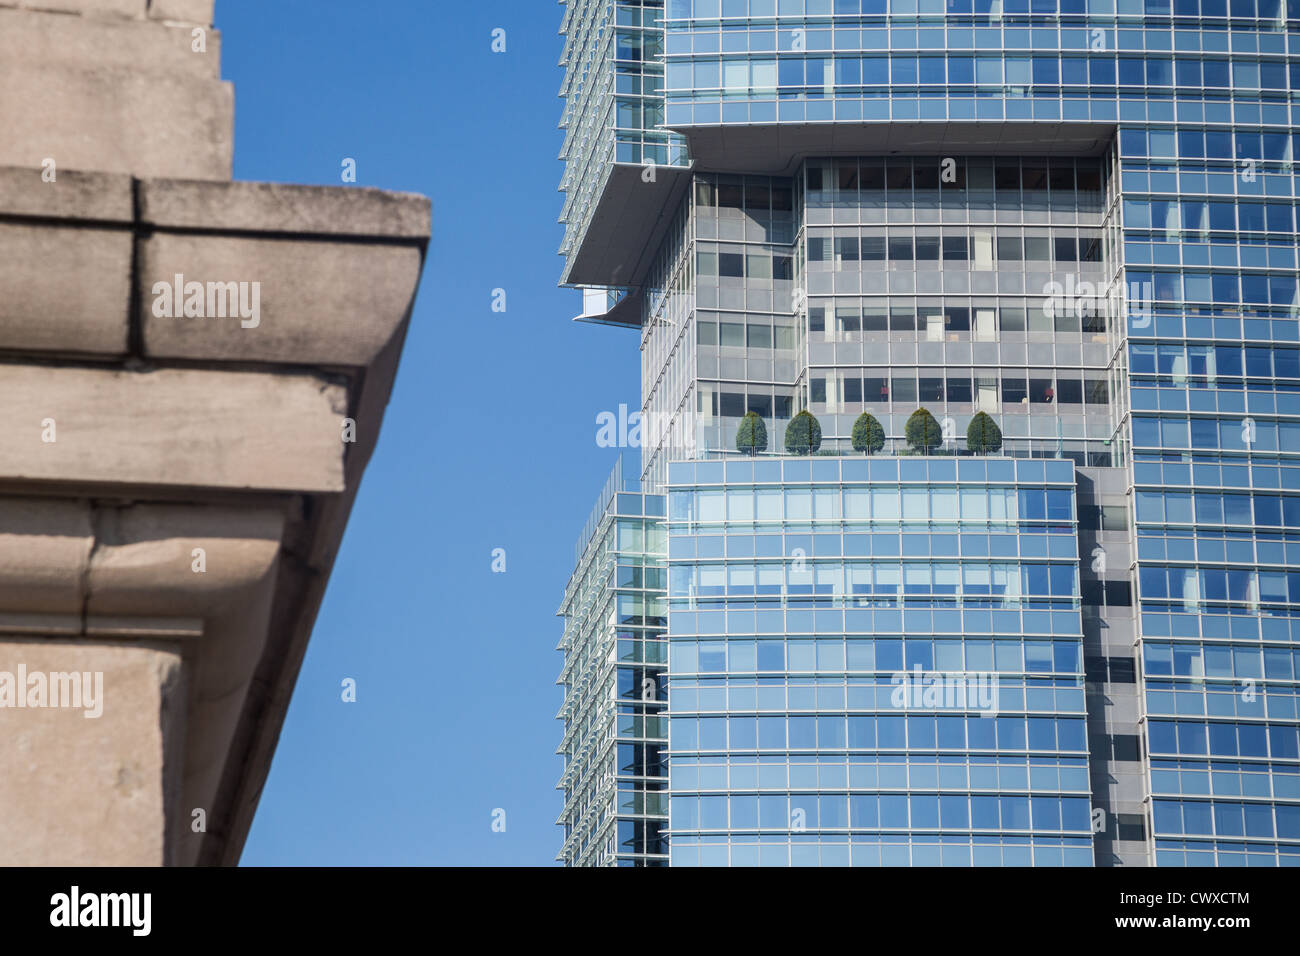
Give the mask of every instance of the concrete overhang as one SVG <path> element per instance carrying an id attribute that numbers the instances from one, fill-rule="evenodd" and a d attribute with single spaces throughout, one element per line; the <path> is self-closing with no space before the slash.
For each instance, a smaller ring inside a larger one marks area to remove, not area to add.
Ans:
<path id="1" fill-rule="evenodd" d="M 690 168 L 615 164 L 611 168 L 608 180 L 600 196 L 585 235 L 563 278 L 563 285 L 632 288 L 641 284 L 691 180 Z"/>
<path id="2" fill-rule="evenodd" d="M 865 156 L 910 155 L 1057 155 L 1100 156 L 1114 137 L 1116 125 L 1101 123 L 1017 122 L 953 122 L 923 121 L 884 123 L 810 123 L 798 124 L 683 126 L 673 130 L 684 135 L 697 172 L 722 172 L 790 176 L 804 159 L 816 156 L 861 155 Z"/>
<path id="3" fill-rule="evenodd" d="M 0 275 L 0 354 L 34 352 L 99 359 L 123 357 L 132 352 L 147 360 L 365 367 L 372 363 L 398 330 L 421 271 L 430 228 L 430 204 L 424 197 L 365 189 L 341 189 L 287 185 L 134 178 L 108 173 L 59 170 L 57 182 L 44 183 L 41 169 L 0 167 L 0 255 L 7 265 Z M 229 292 L 256 293 L 257 317 L 186 317 L 183 313 L 191 282 L 201 285 L 204 310 L 216 285 L 218 311 L 231 311 Z"/>

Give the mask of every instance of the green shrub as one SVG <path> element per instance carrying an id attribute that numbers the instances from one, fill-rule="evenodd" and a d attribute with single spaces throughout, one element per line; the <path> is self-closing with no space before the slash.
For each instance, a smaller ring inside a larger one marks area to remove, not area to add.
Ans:
<path id="1" fill-rule="evenodd" d="M 1001 449 L 1003 440 L 1002 434 L 994 419 L 982 410 L 974 416 L 968 426 L 967 433 L 967 445 L 971 452 L 978 455 L 995 453 Z"/>
<path id="2" fill-rule="evenodd" d="M 739 426 L 736 439 L 736 449 L 753 456 L 768 449 L 768 439 L 766 427 L 762 417 L 753 411 L 748 411 L 742 419 Z"/>
<path id="3" fill-rule="evenodd" d="M 853 426 L 851 439 L 854 451 L 872 455 L 884 447 L 885 437 L 883 429 L 879 421 L 871 414 L 864 412 L 858 417 Z"/>
<path id="4" fill-rule="evenodd" d="M 785 430 L 785 447 L 789 454 L 815 454 L 820 447 L 822 439 L 822 429 L 816 417 L 805 409 L 794 416 Z"/>
<path id="5" fill-rule="evenodd" d="M 905 434 L 908 445 L 920 454 L 929 454 L 943 443 L 942 430 L 938 422 L 928 410 L 923 407 L 915 411 L 909 418 L 906 424 Z"/>

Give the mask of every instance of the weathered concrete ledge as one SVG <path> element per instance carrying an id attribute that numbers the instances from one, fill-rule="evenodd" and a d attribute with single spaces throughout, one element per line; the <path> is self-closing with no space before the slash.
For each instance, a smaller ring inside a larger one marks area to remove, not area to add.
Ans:
<path id="1" fill-rule="evenodd" d="M 431 207 L 426 197 L 375 190 L 182 180 L 137 180 L 121 175 L 61 170 L 55 183 L 43 181 L 41 169 L 0 167 L 0 259 L 13 265 L 0 273 L 0 352 L 42 352 L 73 357 L 120 357 L 132 352 L 133 301 L 138 331 L 134 354 L 142 358 L 365 367 L 370 364 L 403 324 L 418 282 L 430 228 Z M 202 287 L 197 299 L 191 300 L 192 282 Z"/>
<path id="2" fill-rule="evenodd" d="M 65 14 L 79 14 L 89 19 L 109 22 L 123 18 L 138 20 L 148 19 L 202 25 L 209 25 L 213 22 L 214 0 L 0 0 L 0 8 L 13 8 L 30 12 L 55 12 Z"/>
<path id="3" fill-rule="evenodd" d="M 160 369 L 147 373 L 112 370 L 0 364 L 0 449 L 0 482 L 29 480 L 216 488 L 335 493 L 343 490 L 344 422 L 348 412 L 346 388 L 313 375 L 276 375 L 196 369 Z"/>
<path id="4" fill-rule="evenodd" d="M 142 181 L 140 193 L 140 221 L 158 229 L 192 229 L 204 231 L 267 232 L 305 236 L 351 236 L 365 239 L 421 242 L 428 239 L 431 229 L 431 203 L 425 196 L 366 188 L 345 188 L 245 182 L 215 183 L 203 181 L 158 179 Z"/>

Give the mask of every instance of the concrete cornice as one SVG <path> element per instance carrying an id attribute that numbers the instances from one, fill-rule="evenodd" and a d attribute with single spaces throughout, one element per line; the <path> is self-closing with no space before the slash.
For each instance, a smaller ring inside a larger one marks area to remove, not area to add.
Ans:
<path id="1" fill-rule="evenodd" d="M 159 230 L 196 230 L 206 232 L 262 233 L 303 237 L 347 237 L 362 241 L 409 243 L 424 247 L 431 233 L 431 201 L 419 194 L 393 192 L 369 188 L 345 188 L 246 182 L 216 183 L 206 181 L 155 179 L 140 182 L 140 221 Z"/>
<path id="2" fill-rule="evenodd" d="M 195 807 L 218 812 L 217 795 L 228 753 L 265 648 L 271 609 L 276 599 L 276 571 L 286 519 L 283 509 L 171 504 L 114 504 L 56 499 L 0 498 L 0 606 L 0 632 L 26 638 L 92 639 L 107 642 L 171 643 L 178 640 L 190 676 L 184 706 L 173 708 L 169 727 L 183 770 L 169 782 L 164 800 L 168 819 L 167 862 L 192 865 L 198 858 L 204 837 L 183 825 Z M 111 699 L 106 706 L 125 707 L 123 700 Z"/>
<path id="3" fill-rule="evenodd" d="M 42 177 L 43 169 L 0 165 L 0 222 L 25 219 L 50 220 L 65 225 L 103 224 L 129 227 L 134 220 L 133 203 L 133 178 L 127 174 L 74 170 L 55 170 L 56 183 L 45 183 Z M 56 184 L 58 188 L 40 188 Z"/>
<path id="4" fill-rule="evenodd" d="M 219 488 L 290 492 L 341 492 L 344 454 L 343 430 L 348 408 L 346 387 L 312 375 L 276 375 L 208 369 L 159 369 L 149 372 L 0 363 L 0 445 L 6 452 L 0 459 L 0 480 L 62 482 L 142 487 L 155 483 L 200 489 Z"/>
<path id="5" fill-rule="evenodd" d="M 53 356 L 270 364 L 365 367 L 372 363 L 404 320 L 419 280 L 430 233 L 431 205 L 426 197 L 375 190 L 176 180 L 136 180 L 120 175 L 61 170 L 55 183 L 42 180 L 42 170 L 0 167 L 0 256 L 14 266 L 0 273 L 0 354 L 30 352 Z M 245 320 L 235 306 L 255 301 L 258 314 Z M 195 288 L 200 316 L 185 314 Z"/>

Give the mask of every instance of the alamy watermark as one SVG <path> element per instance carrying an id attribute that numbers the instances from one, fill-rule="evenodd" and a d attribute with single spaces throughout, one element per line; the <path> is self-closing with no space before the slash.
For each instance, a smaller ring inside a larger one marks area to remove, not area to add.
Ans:
<path id="1" fill-rule="evenodd" d="M 28 672 L 26 665 L 20 664 L 16 672 L 0 671 L 0 708 L 31 709 L 82 709 L 86 719 L 97 719 L 103 714 L 103 672 Z"/>
<path id="2" fill-rule="evenodd" d="M 49 919 L 50 925 L 57 928 L 129 928 L 135 937 L 150 936 L 151 930 L 152 894 L 147 892 L 115 893 L 83 892 L 79 886 L 73 885 L 68 893 L 56 893 L 50 898 L 51 911 Z"/>
<path id="3" fill-rule="evenodd" d="M 694 429 L 690 427 L 685 416 L 674 417 L 668 414 L 630 410 L 626 404 L 620 404 L 617 411 L 602 411 L 596 415 L 596 445 L 602 448 L 657 448 L 666 444 L 685 457 L 692 457 L 696 446 Z"/>
<path id="4" fill-rule="evenodd" d="M 152 311 L 156 318 L 239 318 L 243 329 L 256 329 L 260 324 L 260 316 L 261 282 L 212 282 L 186 281 L 184 274 L 176 274 L 173 282 L 157 281 L 152 288 L 154 299 Z"/>
<path id="5" fill-rule="evenodd" d="M 1115 318 L 1124 320 L 1130 328 L 1142 329 L 1150 326 L 1153 314 L 1154 290 L 1151 281 L 1129 283 L 1113 287 L 1105 283 L 1088 280 L 1069 274 L 1063 282 L 1052 280 L 1044 285 L 1042 311 L 1049 318 L 1064 317 L 1085 319 L 1092 318 Z"/>
<path id="6" fill-rule="evenodd" d="M 894 709 L 934 711 L 938 710 L 979 711 L 984 716 L 995 716 L 998 711 L 998 678 L 995 673 L 933 672 L 916 665 L 911 672 L 896 672 L 890 679 L 895 686 L 890 699 Z"/>

